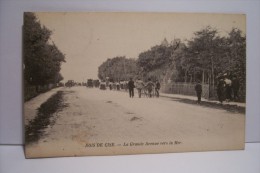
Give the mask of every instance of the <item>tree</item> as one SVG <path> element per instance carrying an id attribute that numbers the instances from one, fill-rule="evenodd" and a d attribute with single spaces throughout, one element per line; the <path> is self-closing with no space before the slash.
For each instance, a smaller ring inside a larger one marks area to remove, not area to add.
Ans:
<path id="1" fill-rule="evenodd" d="M 229 47 L 229 51 L 227 54 L 229 60 L 228 67 L 227 67 L 231 76 L 236 76 L 238 79 L 240 83 L 241 89 L 241 99 L 245 100 L 246 86 L 246 37 L 242 35 L 242 34 L 241 30 L 234 28 L 230 31 L 228 38 L 227 37 L 227 42 Z"/>
<path id="2" fill-rule="evenodd" d="M 226 55 L 227 49 L 226 42 L 225 38 L 219 36 L 217 30 L 212 28 L 208 26 L 208 27 L 194 33 L 195 36 L 192 40 L 188 41 L 187 49 L 185 50 L 186 58 L 184 58 L 184 64 L 189 67 L 189 72 L 193 74 L 193 81 L 196 80 L 195 78 L 202 80 L 202 82 L 208 81 L 213 87 L 214 88 L 215 83 L 215 79 L 218 73 L 223 70 L 226 59 Z"/>
<path id="3" fill-rule="evenodd" d="M 128 59 L 123 56 L 124 57 L 115 57 L 111 59 L 108 59 L 99 66 L 98 71 L 98 75 L 99 79 L 104 80 L 105 80 L 108 76 L 111 81 L 119 81 L 128 80 L 130 77 L 134 77 L 137 73 L 136 61 L 133 59 Z"/>
<path id="4" fill-rule="evenodd" d="M 144 79 L 148 78 L 152 78 L 153 80 L 158 79 L 162 81 L 166 81 L 166 78 L 171 78 L 172 74 L 171 70 L 169 69 L 172 69 L 173 58 L 174 52 L 178 49 L 180 44 L 180 40 L 174 40 L 170 45 L 166 39 L 164 39 L 161 45 L 157 45 L 150 48 L 152 49 L 143 52 L 139 54 L 139 57 L 137 61 L 137 65 L 140 72 L 139 73 Z"/>
<path id="5" fill-rule="evenodd" d="M 60 51 L 54 43 L 50 44 L 50 37 L 52 32 L 44 26 L 41 26 L 39 21 L 33 13 L 29 12 L 24 13 L 24 21 L 23 32 L 24 40 L 23 38 L 24 62 L 24 79 L 28 84 L 37 86 L 39 85 L 43 85 L 51 83 L 55 83 L 59 82 L 62 78 L 60 74 L 59 74 L 61 63 L 65 61 L 65 55 L 62 53 Z"/>
<path id="6" fill-rule="evenodd" d="M 180 58 L 177 58 L 175 62 L 176 62 L 181 66 L 178 69 L 180 75 L 184 75 L 184 82 L 189 82 L 187 81 L 193 82 L 197 79 L 210 84 L 210 85 L 214 90 L 217 77 L 226 73 L 231 77 L 235 75 L 239 78 L 243 91 L 242 95 L 245 95 L 245 87 L 246 65 L 246 38 L 243 36 L 241 31 L 236 29 L 232 29 L 228 37 L 220 37 L 217 30 L 212 28 L 208 26 L 208 27 L 194 33 L 194 38 L 188 41 L 187 45 L 180 54 Z"/>

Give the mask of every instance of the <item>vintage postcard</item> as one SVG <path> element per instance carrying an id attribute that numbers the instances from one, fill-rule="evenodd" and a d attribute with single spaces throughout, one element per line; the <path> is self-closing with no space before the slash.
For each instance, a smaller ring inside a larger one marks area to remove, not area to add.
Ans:
<path id="1" fill-rule="evenodd" d="M 244 150 L 245 136 L 246 81 L 246 16 L 241 14 L 171 13 L 84 12 L 79 13 L 73 12 L 25 12 L 23 27 L 23 61 L 25 149 L 26 158 L 102 155 L 138 154 L 157 153 L 203 151 L 230 150 Z"/>

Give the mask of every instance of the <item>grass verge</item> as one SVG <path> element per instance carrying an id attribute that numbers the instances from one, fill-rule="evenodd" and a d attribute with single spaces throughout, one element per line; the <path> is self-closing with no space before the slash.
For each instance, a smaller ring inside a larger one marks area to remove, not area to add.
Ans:
<path id="1" fill-rule="evenodd" d="M 37 142 L 43 134 L 44 133 L 44 129 L 54 124 L 57 114 L 57 112 L 61 111 L 64 107 L 68 107 L 66 106 L 68 105 L 64 104 L 63 99 L 64 92 L 62 91 L 58 91 L 57 93 L 52 96 L 38 108 L 38 112 L 36 117 L 28 123 L 29 124 L 25 126 L 25 143 L 28 144 L 33 142 Z"/>

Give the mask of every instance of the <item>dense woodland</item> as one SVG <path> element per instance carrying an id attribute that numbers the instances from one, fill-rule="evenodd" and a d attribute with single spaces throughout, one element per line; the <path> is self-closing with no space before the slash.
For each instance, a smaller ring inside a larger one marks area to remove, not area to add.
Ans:
<path id="1" fill-rule="evenodd" d="M 26 90 L 25 91 L 25 100 L 40 92 L 44 89 L 42 88 L 48 89 L 48 87 L 42 87 L 51 84 L 55 84 L 62 80 L 63 78 L 60 73 L 61 65 L 62 62 L 65 62 L 65 56 L 51 40 L 50 37 L 52 32 L 44 26 L 42 26 L 37 18 L 33 13 L 28 12 L 24 14 L 23 37 L 23 47 L 24 69 L 23 67 L 24 73 L 24 81 Z"/>
<path id="2" fill-rule="evenodd" d="M 110 58 L 105 62 L 99 66 L 98 72 L 98 76 L 99 78 L 104 80 L 108 77 L 109 77 L 111 81 L 120 81 L 127 80 L 131 77 L 135 76 L 138 70 L 137 69 L 136 59 L 128 59 L 125 57 L 116 57 L 111 59 Z"/>
<path id="3" fill-rule="evenodd" d="M 245 96 L 246 76 L 246 36 L 238 29 L 234 28 L 229 32 L 227 36 L 220 36 L 218 30 L 209 26 L 195 32 L 192 39 L 183 41 L 179 39 L 175 39 L 169 42 L 165 38 L 160 45 L 156 45 L 145 51 L 140 53 L 137 59 L 129 59 L 125 57 L 120 57 L 110 58 L 99 67 L 99 73 L 98 75 L 101 80 L 107 77 L 114 81 L 127 80 L 131 77 L 136 78 L 140 78 L 144 80 L 148 78 L 157 79 L 161 81 L 161 83 L 178 82 L 194 83 L 198 80 L 202 81 L 202 83 L 209 84 L 212 88 L 216 87 L 218 77 L 225 73 L 231 78 L 234 76 L 238 77 L 240 83 L 242 95 Z"/>

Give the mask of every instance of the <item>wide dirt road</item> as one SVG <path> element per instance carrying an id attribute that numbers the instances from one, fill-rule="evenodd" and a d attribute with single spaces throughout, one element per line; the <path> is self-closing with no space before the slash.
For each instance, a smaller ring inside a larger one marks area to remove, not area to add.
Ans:
<path id="1" fill-rule="evenodd" d="M 198 105 L 187 104 L 175 101 L 168 98 L 136 98 L 129 98 L 128 93 L 124 92 L 94 89 L 83 87 L 75 87 L 71 88 L 63 88 L 58 90 L 63 91 L 63 101 L 69 105 L 57 113 L 55 123 L 44 130 L 44 134 L 38 142 L 33 143 L 26 145 L 26 153 L 28 157 L 63 156 L 88 155 L 102 155 L 140 153 L 174 152 L 191 151 L 197 151 L 231 149 L 242 149 L 244 146 L 244 135 L 245 115 L 237 113 L 232 113 L 224 110 L 209 108 Z M 33 100 L 31 103 L 26 103 L 25 108 L 32 104 Z M 26 115 L 25 109 L 25 118 L 32 115 Z"/>

